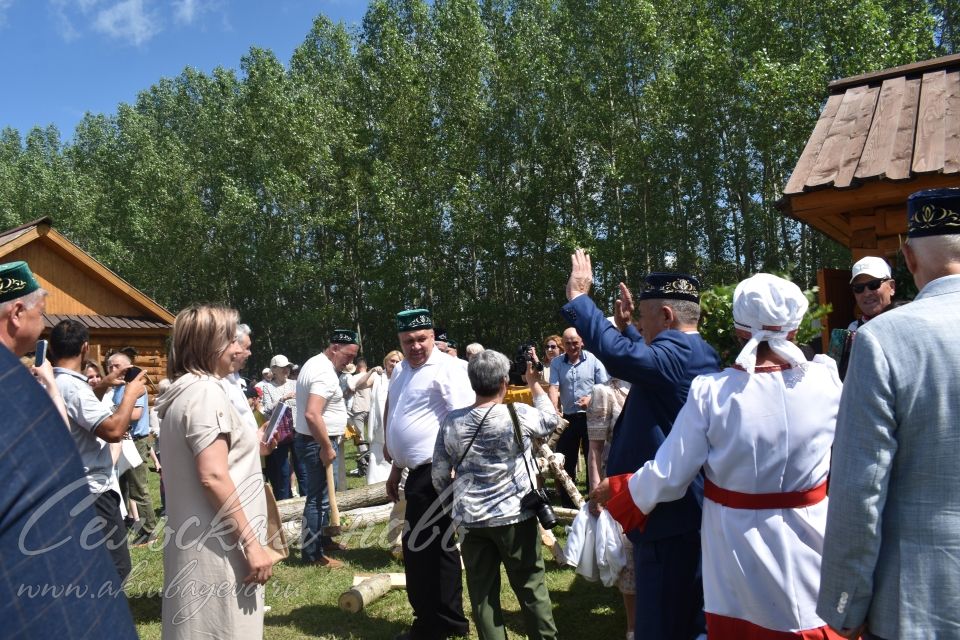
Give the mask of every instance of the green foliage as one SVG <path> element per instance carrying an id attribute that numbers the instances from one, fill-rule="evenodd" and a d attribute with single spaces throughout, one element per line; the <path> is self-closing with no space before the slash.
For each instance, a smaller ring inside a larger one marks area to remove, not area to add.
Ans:
<path id="1" fill-rule="evenodd" d="M 594 258 L 597 299 L 611 304 L 619 281 L 635 284 L 644 272 L 668 268 L 691 271 L 708 284 L 735 282 L 757 271 L 788 272 L 798 283 L 813 284 L 817 268 L 848 265 L 849 253 L 774 207 L 821 110 L 829 80 L 946 54 L 956 47 L 956 2 L 896 0 L 691 0 L 685 3 L 662 0 L 373 0 L 361 27 L 351 30 L 318 16 L 287 65 L 271 52 L 253 47 L 234 70 L 193 71 L 160 80 L 112 114 L 88 114 L 66 144 L 54 128 L 0 132 L 0 225 L 7 227 L 50 214 L 60 230 L 123 277 L 174 311 L 193 301 L 222 301 L 237 307 L 254 330 L 254 371 L 277 351 L 300 361 L 318 351 L 333 326 L 358 327 L 366 353 L 375 359 L 396 345 L 391 316 L 405 306 L 428 305 L 455 338 L 510 350 L 521 340 L 557 331 L 571 249 L 586 246 Z"/>
<path id="2" fill-rule="evenodd" d="M 716 349 L 724 366 L 732 364 L 742 347 L 734 329 L 733 312 L 733 295 L 737 285 L 718 285 L 701 291 L 701 318 L 699 330 L 706 341 Z M 797 332 L 796 342 L 802 345 L 821 338 L 821 321 L 831 310 L 831 305 L 820 305 L 817 300 L 818 287 L 813 287 L 802 291 L 810 304 Z M 790 278 L 785 274 L 776 274 L 781 277 Z"/>

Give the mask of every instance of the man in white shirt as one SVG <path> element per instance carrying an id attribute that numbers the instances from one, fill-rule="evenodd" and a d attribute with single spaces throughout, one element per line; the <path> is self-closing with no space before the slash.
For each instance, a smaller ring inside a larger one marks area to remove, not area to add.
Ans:
<path id="1" fill-rule="evenodd" d="M 125 579 L 132 569 L 126 538 L 126 532 L 120 510 L 120 496 L 110 489 L 115 463 L 109 444 L 120 442 L 129 430 L 136 401 L 145 391 L 143 371 L 126 383 L 129 394 L 125 394 L 115 412 L 106 408 L 95 395 L 81 371 L 82 362 L 86 359 L 89 346 L 89 331 L 80 321 L 69 319 L 60 322 L 51 331 L 50 345 L 58 387 L 66 405 L 70 430 L 80 455 L 90 492 L 95 495 L 94 508 L 104 524 L 102 537 L 94 535 L 89 544 L 104 543 L 110 553 L 120 579 Z M 110 384 L 127 369 L 124 367 L 105 377 Z"/>
<path id="2" fill-rule="evenodd" d="M 251 328 L 246 324 L 237 324 L 236 339 L 242 350 L 233 361 L 231 373 L 227 376 L 221 379 L 221 384 L 227 394 L 228 398 L 245 424 L 257 431 L 259 427 L 247 400 L 239 373 L 244 367 L 251 354 L 252 341 L 251 336 Z"/>
<path id="3" fill-rule="evenodd" d="M 351 330 L 335 329 L 326 350 L 309 359 L 301 368 L 296 385 L 296 401 L 294 451 L 306 467 L 307 492 L 304 508 L 301 554 L 304 562 L 332 568 L 342 567 L 342 562 L 325 555 L 336 547 L 333 541 L 322 536 L 323 527 L 328 523 L 329 513 L 326 466 L 333 465 L 338 456 L 337 440 L 345 431 L 348 415 L 338 375 L 356 356 L 359 349 L 358 335 Z"/>
<path id="4" fill-rule="evenodd" d="M 390 380 L 385 420 L 386 444 L 383 455 L 394 463 L 387 484 L 388 496 L 395 501 L 399 498 L 399 483 L 404 467 L 409 470 L 405 486 L 407 528 L 402 539 L 408 598 L 413 609 L 415 618 L 410 631 L 397 636 L 397 640 L 415 640 L 419 638 L 442 638 L 468 635 L 469 627 L 462 608 L 461 558 L 450 537 L 451 519 L 443 510 L 431 480 L 432 456 L 440 426 L 449 411 L 472 404 L 476 400 L 465 368 L 436 348 L 431 313 L 424 309 L 414 309 L 397 314 L 398 335 L 405 358 L 396 368 Z"/>

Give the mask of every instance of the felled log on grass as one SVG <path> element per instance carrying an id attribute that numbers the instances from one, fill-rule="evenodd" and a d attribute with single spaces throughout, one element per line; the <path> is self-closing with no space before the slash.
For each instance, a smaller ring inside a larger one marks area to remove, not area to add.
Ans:
<path id="1" fill-rule="evenodd" d="M 356 613 L 362 610 L 388 593 L 392 587 L 391 574 L 385 573 L 363 578 L 358 583 L 356 579 L 353 587 L 340 595 L 338 602 L 340 609 L 347 612 Z"/>
<path id="2" fill-rule="evenodd" d="M 346 511 L 363 507 L 377 506 L 389 503 L 386 492 L 386 482 L 382 482 L 336 493 L 337 504 L 342 517 Z M 278 501 L 278 507 L 283 522 L 299 518 L 303 512 L 305 497 L 299 497 Z"/>

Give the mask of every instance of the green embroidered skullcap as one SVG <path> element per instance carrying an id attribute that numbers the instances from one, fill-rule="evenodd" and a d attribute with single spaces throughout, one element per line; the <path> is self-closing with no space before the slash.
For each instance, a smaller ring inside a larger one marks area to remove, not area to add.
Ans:
<path id="1" fill-rule="evenodd" d="M 23 261 L 0 264 L 0 304 L 23 297 L 40 288 L 39 284 L 34 277 L 27 263 Z"/>
<path id="2" fill-rule="evenodd" d="M 433 328 L 432 316 L 430 311 L 426 309 L 413 309 L 399 312 L 396 316 L 397 329 L 398 333 L 414 331 Z"/>
<path id="3" fill-rule="evenodd" d="M 330 342 L 340 344 L 350 344 L 359 345 L 359 338 L 357 333 L 353 331 L 345 329 L 335 329 L 331 337 Z"/>

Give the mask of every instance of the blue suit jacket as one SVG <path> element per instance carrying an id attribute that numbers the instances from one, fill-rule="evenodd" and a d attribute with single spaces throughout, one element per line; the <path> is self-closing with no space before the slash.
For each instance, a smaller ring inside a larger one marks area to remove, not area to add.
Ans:
<path id="1" fill-rule="evenodd" d="M 90 545 L 102 537 L 102 532 L 84 539 L 84 531 L 96 516 L 90 492 L 76 447 L 67 426 L 42 387 L 7 348 L 0 344 L 0 469 L 5 470 L 0 489 L 0 602 L 1 635 L 6 638 L 110 638 L 119 640 L 138 637 L 110 555 L 102 544 Z"/>
<path id="2" fill-rule="evenodd" d="M 615 427 L 606 469 L 607 475 L 633 473 L 654 457 L 660 445 L 665 439 L 687 397 L 691 381 L 697 375 L 720 371 L 720 362 L 717 353 L 698 335 L 672 330 L 661 332 L 648 347 L 634 327 L 630 326 L 622 334 L 611 324 L 588 296 L 582 295 L 562 307 L 562 314 L 577 330 L 588 349 L 598 357 L 612 376 L 630 382 L 632 386 Z M 635 542 L 648 542 L 700 529 L 703 479 L 699 476 L 681 499 L 659 505 L 649 518 L 644 533 L 632 532 L 629 537 Z"/>

